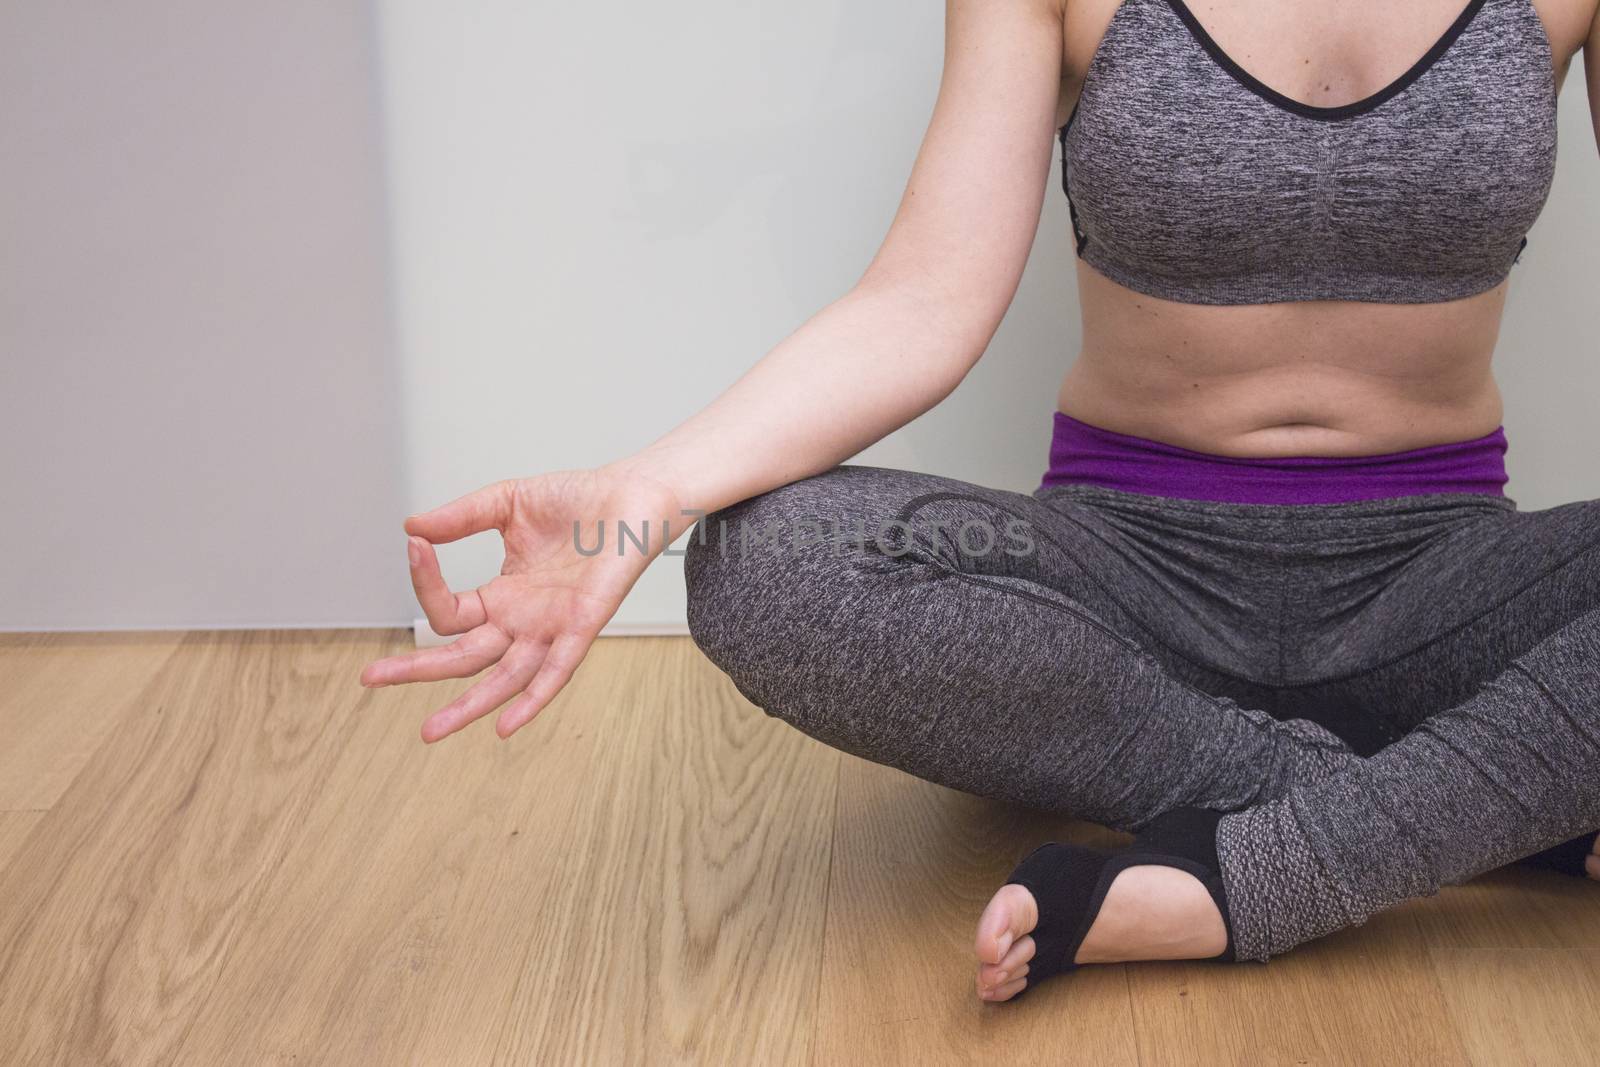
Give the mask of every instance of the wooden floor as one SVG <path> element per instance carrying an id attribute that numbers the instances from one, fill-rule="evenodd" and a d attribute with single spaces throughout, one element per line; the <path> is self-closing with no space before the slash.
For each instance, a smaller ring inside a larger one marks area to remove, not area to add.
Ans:
<path id="1" fill-rule="evenodd" d="M 980 1005 L 972 995 L 971 931 L 985 898 L 1025 848 L 1050 834 L 1111 841 L 1111 835 L 950 792 L 828 750 L 755 710 L 682 638 L 603 639 L 556 706 L 506 744 L 484 723 L 431 748 L 416 740 L 421 719 L 465 683 L 366 692 L 355 682 L 362 663 L 409 640 L 397 632 L 0 637 L 0 1062 L 7 1064 L 918 1064 L 1600 1063 L 1600 885 L 1535 873 L 1497 874 L 1264 965 L 1150 964 L 1091 969 L 1044 986 L 1014 1005 Z"/>

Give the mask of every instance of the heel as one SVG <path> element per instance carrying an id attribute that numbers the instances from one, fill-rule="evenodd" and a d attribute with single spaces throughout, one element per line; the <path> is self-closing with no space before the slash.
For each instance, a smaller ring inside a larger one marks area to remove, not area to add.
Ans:
<path id="1" fill-rule="evenodd" d="M 1216 830 L 1223 813 L 1206 809 L 1186 808 L 1174 810 L 1151 822 L 1126 851 L 1110 853 L 1069 843 L 1049 842 L 1029 852 L 1004 883 L 1021 885 L 1033 896 L 1039 919 L 1030 934 L 1035 946 L 1022 994 L 1042 980 L 1080 967 L 1075 959 L 1117 876 L 1130 867 L 1148 865 L 1172 867 L 1192 875 L 1206 888 L 1223 921 L 1227 940 L 1222 952 L 1208 959 L 1226 963 L 1235 960 L 1234 932 L 1216 850 Z"/>
<path id="2" fill-rule="evenodd" d="M 1222 878 L 1216 843 L 1218 823 L 1226 813 L 1210 809 L 1186 807 L 1173 810 L 1151 821 L 1137 837 L 1124 856 L 1136 857 L 1136 863 L 1149 863 L 1168 866 L 1183 870 L 1197 878 L 1208 891 L 1222 919 L 1226 933 L 1226 944 L 1223 952 L 1211 959 L 1221 962 L 1232 962 L 1236 959 L 1233 924 Z"/>

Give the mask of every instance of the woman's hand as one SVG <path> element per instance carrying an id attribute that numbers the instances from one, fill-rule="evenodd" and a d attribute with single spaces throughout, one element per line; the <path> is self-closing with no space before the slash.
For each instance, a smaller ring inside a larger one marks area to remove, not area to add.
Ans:
<path id="1" fill-rule="evenodd" d="M 417 598 L 435 633 L 462 636 L 448 646 L 418 650 L 374 661 L 362 671 L 361 684 L 369 686 L 467 677 L 491 667 L 483 678 L 423 723 L 422 740 L 432 743 L 505 704 L 495 728 L 503 739 L 534 718 L 568 681 L 599 632 L 651 560 L 668 546 L 663 524 L 669 522 L 674 538 L 691 522 L 668 487 L 642 476 L 604 469 L 565 471 L 496 483 L 405 521 L 411 575 Z M 492 529 L 501 532 L 506 555 L 500 575 L 474 591 L 453 594 L 444 582 L 433 546 Z M 625 523 L 636 538 L 648 530 L 647 549 L 619 540 L 619 522 Z"/>

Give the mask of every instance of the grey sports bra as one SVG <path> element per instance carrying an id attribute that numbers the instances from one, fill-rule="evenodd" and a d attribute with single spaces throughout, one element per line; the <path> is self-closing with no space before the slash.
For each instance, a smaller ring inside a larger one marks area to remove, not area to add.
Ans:
<path id="1" fill-rule="evenodd" d="M 1550 43 L 1531 0 L 1471 0 L 1442 37 L 1400 77 L 1362 100 L 1334 107 L 1308 105 L 1263 85 L 1221 50 L 1181 0 L 1122 0 L 1087 67 L 1082 93 L 1060 134 L 1063 179 L 1079 256 L 1106 276 L 1141 293 L 1195 304 L 1244 304 L 1321 299 L 1416 303 L 1458 299 L 1492 288 L 1507 276 L 1547 198 L 1556 159 L 1556 96 Z"/>

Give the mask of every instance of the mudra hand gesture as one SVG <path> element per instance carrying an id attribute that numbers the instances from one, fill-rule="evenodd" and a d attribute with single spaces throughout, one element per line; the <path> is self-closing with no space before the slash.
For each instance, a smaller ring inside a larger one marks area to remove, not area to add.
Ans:
<path id="1" fill-rule="evenodd" d="M 666 547 L 663 522 L 675 537 L 691 524 L 667 486 L 635 474 L 602 469 L 564 471 L 498 482 L 406 520 L 411 579 L 420 605 L 435 633 L 460 636 L 447 646 L 421 649 L 373 661 L 361 672 L 362 685 L 375 686 L 468 677 L 489 668 L 480 680 L 425 720 L 421 730 L 423 741 L 434 742 L 501 707 L 495 730 L 504 739 L 533 719 L 567 683 L 596 637 L 650 561 Z M 453 593 L 443 580 L 434 546 L 493 529 L 502 534 L 505 556 L 500 575 L 474 590 Z M 626 522 L 635 532 L 648 520 L 647 547 L 617 540 L 617 523 Z M 601 551 L 593 550 L 598 537 L 605 537 Z"/>

